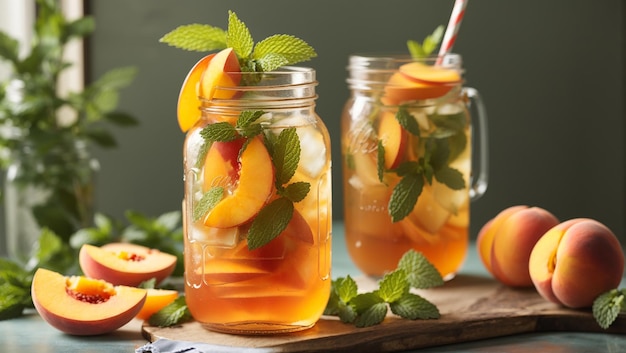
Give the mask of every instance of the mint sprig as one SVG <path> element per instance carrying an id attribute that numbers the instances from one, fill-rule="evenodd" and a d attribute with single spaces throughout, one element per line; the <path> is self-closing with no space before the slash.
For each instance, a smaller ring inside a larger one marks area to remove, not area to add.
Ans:
<path id="1" fill-rule="evenodd" d="M 248 249 L 252 250 L 262 247 L 271 241 L 283 232 L 291 220 L 294 210 L 294 203 L 301 201 L 307 196 L 310 190 L 310 184 L 306 182 L 297 182 L 289 183 L 295 173 L 300 161 L 301 148 L 296 129 L 292 127 L 284 129 L 276 136 L 269 132 L 263 136 L 264 143 L 271 157 L 275 173 L 275 186 L 277 193 L 280 197 L 266 204 L 254 218 L 248 231 Z M 263 128 L 257 121 L 264 115 L 265 111 L 244 111 L 239 115 L 235 126 L 225 122 L 210 124 L 203 128 L 200 133 L 207 146 L 215 142 L 226 142 L 241 138 L 247 138 L 242 147 L 242 151 L 246 148 L 247 142 L 263 133 Z M 194 207 L 193 217 L 194 221 L 199 220 L 211 211 L 222 198 L 224 191 L 220 188 L 211 188 Z M 202 149 L 207 150 L 208 146 Z"/>
<path id="2" fill-rule="evenodd" d="M 190 51 L 207 52 L 231 47 L 237 55 L 243 72 L 268 72 L 286 65 L 292 65 L 309 60 L 317 56 L 315 50 L 303 40 L 291 35 L 279 34 L 270 36 L 255 44 L 249 29 L 237 16 L 235 12 L 229 10 L 228 27 L 227 31 L 210 25 L 194 24 L 180 26 L 164 35 L 159 41 L 174 47 Z"/>
<path id="3" fill-rule="evenodd" d="M 433 33 L 426 37 L 422 43 L 422 44 L 414 40 L 407 40 L 407 46 L 412 58 L 415 59 L 425 58 L 429 56 L 439 45 L 443 37 L 444 33 L 444 26 L 440 25 L 435 29 Z"/>
<path id="4" fill-rule="evenodd" d="M 383 172 L 394 173 L 402 178 L 393 189 L 388 206 L 389 213 L 393 222 L 401 221 L 412 211 L 426 183 L 432 185 L 433 177 L 439 182 L 454 190 L 460 190 L 465 188 L 465 181 L 461 172 L 449 166 L 450 161 L 454 160 L 466 148 L 467 140 L 464 131 L 467 122 L 462 114 L 448 115 L 433 114 L 428 116 L 429 121 L 435 128 L 426 136 L 421 136 L 421 131 L 418 122 L 403 104 L 396 114 L 396 118 L 402 128 L 418 138 L 419 145 L 415 147 L 416 152 L 421 152 L 423 156 L 416 161 L 410 161 L 404 162 L 394 169 L 385 170 L 384 147 L 379 139 L 377 165 L 379 178 L 382 183 L 384 176 Z"/>
<path id="5" fill-rule="evenodd" d="M 185 295 L 179 295 L 179 297 L 162 309 L 155 313 L 148 319 L 148 323 L 152 326 L 163 327 L 167 327 L 179 324 L 191 320 L 192 318 L 191 314 L 186 304 Z"/>
<path id="6" fill-rule="evenodd" d="M 370 292 L 358 293 L 357 283 L 349 276 L 338 278 L 332 281 L 331 294 L 324 312 L 325 315 L 337 316 L 342 322 L 351 323 L 358 327 L 367 327 L 382 323 L 387 315 L 389 309 L 396 315 L 406 319 L 414 320 L 419 319 L 436 319 L 440 317 L 438 308 L 420 295 L 410 292 L 410 288 L 419 288 L 423 289 L 438 286 L 444 283 L 439 273 L 433 265 L 420 253 L 411 250 L 404 254 L 395 270 L 385 275 L 379 283 L 379 289 Z"/>
<path id="7" fill-rule="evenodd" d="M 597 322 L 603 329 L 607 329 L 617 318 L 620 312 L 626 312 L 626 288 L 621 289 L 612 289 L 602 294 L 595 299 L 592 308 L 593 315 Z"/>

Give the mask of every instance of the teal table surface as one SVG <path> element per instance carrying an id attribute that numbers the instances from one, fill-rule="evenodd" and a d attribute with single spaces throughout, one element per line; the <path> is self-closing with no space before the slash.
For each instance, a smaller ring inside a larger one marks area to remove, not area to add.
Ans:
<path id="1" fill-rule="evenodd" d="M 13 352 L 62 353 L 76 352 L 93 353 L 133 352 L 138 347 L 148 342 L 141 335 L 141 321 L 134 320 L 115 332 L 101 336 L 85 337 L 72 336 L 61 333 L 43 321 L 34 310 L 19 318 L 0 322 L 0 352 L 13 353 Z M 626 352 L 626 331 L 623 335 L 613 334 L 555 332 L 517 335 L 419 350 L 420 352 L 557 352 L 562 353 L 577 352 Z M 356 276 L 361 275 L 348 257 L 343 235 L 343 224 L 336 222 L 333 229 L 333 277 L 349 275 Z M 472 245 L 461 273 L 482 276 L 489 276 L 476 254 L 476 249 Z M 626 283 L 623 279 L 622 286 Z"/>

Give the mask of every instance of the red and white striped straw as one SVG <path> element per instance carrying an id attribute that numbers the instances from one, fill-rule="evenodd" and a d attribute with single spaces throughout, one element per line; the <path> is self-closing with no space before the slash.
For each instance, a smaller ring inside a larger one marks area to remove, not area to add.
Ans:
<path id="1" fill-rule="evenodd" d="M 440 47 L 439 53 L 439 57 L 437 63 L 440 64 L 441 59 L 445 54 L 450 53 L 453 46 L 456 40 L 459 29 L 464 16 L 468 0 L 456 0 L 454 4 L 450 19 L 443 38 L 442 43 Z"/>

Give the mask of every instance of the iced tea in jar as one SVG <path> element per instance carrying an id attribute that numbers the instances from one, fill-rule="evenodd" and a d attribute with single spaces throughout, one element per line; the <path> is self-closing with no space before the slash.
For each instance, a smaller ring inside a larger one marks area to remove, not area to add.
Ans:
<path id="1" fill-rule="evenodd" d="M 410 248 L 423 253 L 445 278 L 451 278 L 459 270 L 467 253 L 469 238 L 470 201 L 483 194 L 487 186 L 486 115 L 477 91 L 463 86 L 461 57 L 455 53 L 420 59 L 396 56 L 364 56 L 354 55 L 350 57 L 348 85 L 352 93 L 344 108 L 341 125 L 342 141 L 345 235 L 348 251 L 354 263 L 365 274 L 379 276 L 396 268 L 400 257 Z M 479 169 L 472 170 L 472 145 L 477 145 Z M 476 113 L 478 125 L 473 127 L 470 111 Z"/>
<path id="2" fill-rule="evenodd" d="M 185 230 L 185 288 L 187 304 L 194 318 L 210 329 L 225 332 L 250 334 L 297 331 L 313 326 L 321 315 L 329 298 L 331 258 L 331 172 L 329 134 L 315 111 L 315 71 L 307 68 L 284 67 L 275 71 L 261 73 L 231 73 L 239 84 L 229 87 L 217 87 L 212 99 L 202 99 L 202 120 L 187 133 L 184 150 L 185 190 L 184 210 Z"/>

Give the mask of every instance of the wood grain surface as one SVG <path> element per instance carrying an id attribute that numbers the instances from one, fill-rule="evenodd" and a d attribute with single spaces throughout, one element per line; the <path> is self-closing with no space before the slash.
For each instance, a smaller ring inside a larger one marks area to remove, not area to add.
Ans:
<path id="1" fill-rule="evenodd" d="M 208 331 L 197 322 L 190 322 L 176 327 L 164 328 L 143 326 L 142 331 L 147 340 L 153 341 L 163 338 L 212 344 L 222 352 L 228 351 L 237 352 L 244 348 L 252 352 L 319 352 L 364 351 L 393 352 L 504 336 L 522 333 L 558 331 L 626 333 L 626 315 L 621 314 L 609 329 L 605 330 L 598 326 L 589 309 L 575 310 L 560 307 L 541 298 L 534 289 L 514 289 L 506 287 L 490 278 L 460 275 L 440 287 L 416 292 L 438 305 L 442 318 L 435 320 L 407 320 L 399 318 L 390 313 L 382 324 L 366 328 L 359 328 L 343 323 L 332 317 L 324 317 L 311 329 L 297 333 L 269 336 L 251 336 L 231 335 Z M 356 279 L 360 290 L 367 291 L 377 284 L 368 278 L 362 277 Z"/>

